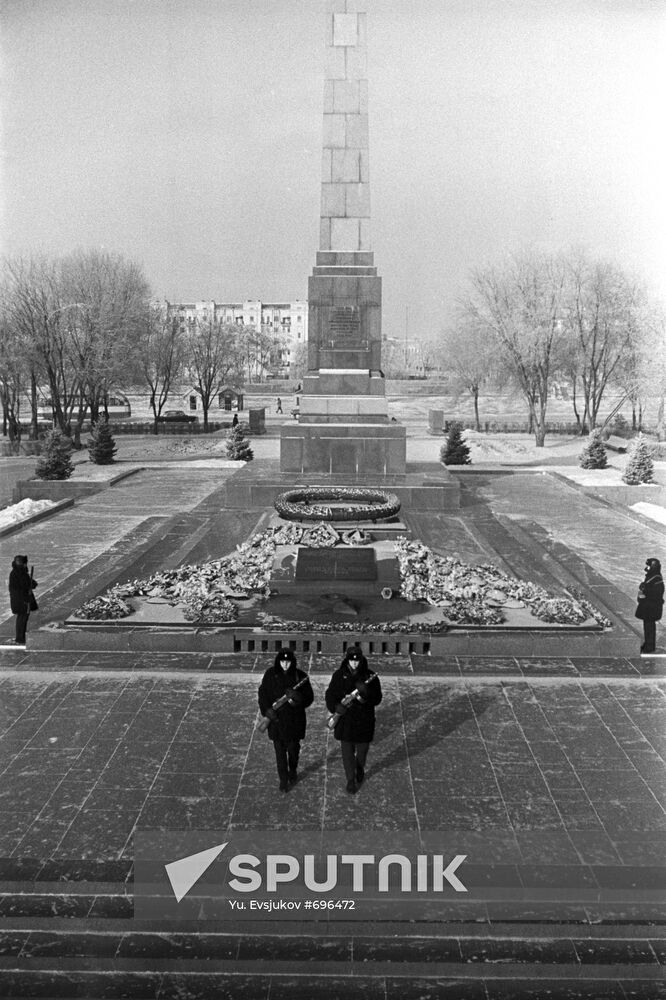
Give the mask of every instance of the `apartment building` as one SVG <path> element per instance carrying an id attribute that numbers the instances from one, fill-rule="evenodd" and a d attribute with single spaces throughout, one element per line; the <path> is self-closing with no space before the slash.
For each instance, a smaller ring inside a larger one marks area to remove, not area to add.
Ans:
<path id="1" fill-rule="evenodd" d="M 300 300 L 289 302 L 264 302 L 260 300 L 248 300 L 232 303 L 220 303 L 210 299 L 188 303 L 167 303 L 169 314 L 178 316 L 184 328 L 196 319 L 232 324 L 272 335 L 280 346 L 277 355 L 277 373 L 288 377 L 292 353 L 297 345 L 307 342 L 308 301 Z"/>

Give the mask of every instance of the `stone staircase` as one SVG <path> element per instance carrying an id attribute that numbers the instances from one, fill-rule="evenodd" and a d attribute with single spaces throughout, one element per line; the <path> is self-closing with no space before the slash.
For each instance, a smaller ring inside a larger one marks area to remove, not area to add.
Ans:
<path id="1" fill-rule="evenodd" d="M 505 890 L 496 884 L 467 902 L 419 922 L 279 921 L 234 924 L 218 921 L 136 921 L 133 916 L 132 864 L 125 862 L 59 863 L 9 859 L 0 863 L 0 997 L 151 998 L 155 1000 L 223 1000 L 227 998 L 362 1000 L 505 1000 L 523 998 L 607 1000 L 645 1000 L 666 996 L 666 908 L 660 888 L 649 888 L 654 870 L 622 866 L 606 872 L 605 882 L 625 887 L 594 892 Z"/>

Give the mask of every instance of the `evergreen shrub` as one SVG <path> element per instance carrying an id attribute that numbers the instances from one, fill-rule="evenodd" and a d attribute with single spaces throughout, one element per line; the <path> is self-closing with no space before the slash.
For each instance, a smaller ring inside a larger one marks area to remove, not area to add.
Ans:
<path id="1" fill-rule="evenodd" d="M 90 459 L 94 464 L 104 465 L 111 464 L 115 461 L 114 456 L 117 451 L 114 438 L 110 428 L 107 418 L 102 418 L 96 423 L 92 425 L 91 436 L 87 443 L 87 447 Z"/>
<path id="2" fill-rule="evenodd" d="M 629 453 L 629 459 L 621 479 L 628 485 L 638 485 L 646 483 L 651 483 L 653 479 L 654 467 L 649 448 L 647 443 L 641 434 L 639 434 Z"/>
<path id="3" fill-rule="evenodd" d="M 597 428 L 592 433 L 587 444 L 584 448 L 579 458 L 579 463 L 582 468 L 587 469 L 605 469 L 608 465 L 606 449 L 600 432 Z"/>
<path id="4" fill-rule="evenodd" d="M 243 427 L 240 423 L 237 427 L 232 427 L 227 437 L 226 449 L 228 458 L 233 460 L 250 461 L 253 459 L 253 452 L 249 444 L 244 435 Z"/>
<path id="5" fill-rule="evenodd" d="M 38 461 L 35 472 L 37 477 L 43 480 L 66 480 L 70 478 L 74 470 L 71 460 L 72 444 L 70 438 L 65 438 L 59 430 L 54 429 L 47 432 L 44 442 L 42 453 Z"/>
<path id="6" fill-rule="evenodd" d="M 446 442 L 442 446 L 440 452 L 440 460 L 446 465 L 462 465 L 471 464 L 470 450 L 468 446 L 464 441 L 462 437 L 463 431 L 463 425 L 458 422 L 453 422 L 449 428 Z"/>

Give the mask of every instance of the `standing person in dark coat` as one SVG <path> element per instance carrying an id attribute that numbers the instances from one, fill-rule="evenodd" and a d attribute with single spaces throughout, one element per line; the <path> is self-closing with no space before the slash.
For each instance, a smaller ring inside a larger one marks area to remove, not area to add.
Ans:
<path id="1" fill-rule="evenodd" d="M 26 645 L 26 632 L 30 612 L 36 604 L 32 591 L 38 585 L 28 570 L 28 557 L 24 555 L 16 555 L 13 560 L 9 578 L 9 589 L 11 610 L 16 616 L 16 622 L 15 641 L 17 645 Z"/>
<path id="2" fill-rule="evenodd" d="M 645 579 L 639 584 L 638 605 L 634 616 L 643 620 L 644 642 L 641 648 L 641 653 L 650 654 L 655 652 L 656 644 L 656 622 L 662 619 L 664 599 L 664 583 L 661 573 L 661 562 L 655 558 L 647 558 L 645 568 Z"/>
<path id="3" fill-rule="evenodd" d="M 298 780 L 297 769 L 300 752 L 300 741 L 304 738 L 306 730 L 306 709 L 312 704 L 314 697 L 310 682 L 305 672 L 297 668 L 296 657 L 291 649 L 285 648 L 277 653 L 273 666 L 265 672 L 258 691 L 258 700 L 261 714 L 270 720 L 267 731 L 274 747 L 280 790 L 286 792 Z M 287 700 L 281 707 L 273 707 L 285 695 Z M 295 690 L 297 684 L 301 685 Z"/>
<path id="4" fill-rule="evenodd" d="M 341 665 L 333 674 L 325 696 L 326 706 L 331 714 L 340 716 L 333 729 L 335 738 L 340 741 L 343 764 L 347 781 L 346 791 L 353 795 L 365 778 L 365 767 L 369 746 L 373 739 L 375 727 L 375 707 L 381 702 L 382 694 L 379 678 L 371 673 L 367 661 L 359 646 L 349 647 Z M 355 690 L 359 695 L 350 699 L 348 705 L 344 703 Z"/>

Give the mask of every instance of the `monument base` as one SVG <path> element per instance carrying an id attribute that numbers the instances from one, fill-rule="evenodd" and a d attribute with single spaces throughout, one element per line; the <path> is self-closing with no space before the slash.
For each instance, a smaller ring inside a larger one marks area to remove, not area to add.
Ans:
<path id="1" fill-rule="evenodd" d="M 351 423 L 301 423 L 282 426 L 281 431 L 280 454 L 280 472 L 300 475 L 335 474 L 356 477 L 365 481 L 368 474 L 374 479 L 389 476 L 403 476 L 406 471 L 406 428 L 398 424 Z"/>
<path id="2" fill-rule="evenodd" d="M 261 462 L 252 462 L 235 472 L 225 481 L 225 508 L 246 510 L 271 508 L 279 494 L 294 488 L 312 486 L 362 486 L 370 488 L 385 489 L 396 494 L 401 502 L 403 511 L 452 511 L 460 508 L 461 480 L 441 464 L 433 463 L 423 467 L 413 466 L 405 474 L 385 475 L 337 474 L 331 475 L 327 472 L 318 472 L 317 476 L 299 473 L 299 478 L 295 478 L 294 473 L 281 471 L 277 460 L 266 459 Z"/>

